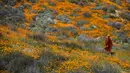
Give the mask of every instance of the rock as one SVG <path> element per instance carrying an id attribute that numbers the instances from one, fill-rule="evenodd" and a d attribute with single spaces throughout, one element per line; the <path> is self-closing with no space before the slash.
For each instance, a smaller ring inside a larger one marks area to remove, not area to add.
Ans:
<path id="1" fill-rule="evenodd" d="M 122 24 L 119 22 L 108 22 L 107 26 L 108 25 L 111 26 L 119 30 L 120 28 L 121 30 Z"/>
<path id="2" fill-rule="evenodd" d="M 92 15 L 90 13 L 86 12 L 82 14 L 85 16 L 83 17 L 90 18 Z"/>
<path id="3" fill-rule="evenodd" d="M 64 23 L 71 23 L 71 19 L 66 15 L 59 15 L 58 14 L 57 19 L 62 21 Z"/>

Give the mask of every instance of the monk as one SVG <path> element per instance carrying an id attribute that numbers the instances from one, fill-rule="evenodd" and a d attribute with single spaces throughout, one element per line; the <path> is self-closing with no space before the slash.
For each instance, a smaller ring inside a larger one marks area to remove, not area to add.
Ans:
<path id="1" fill-rule="evenodd" d="M 112 53 L 112 48 L 113 44 L 111 39 L 109 35 L 106 39 L 105 44 L 105 49 L 107 52 Z"/>

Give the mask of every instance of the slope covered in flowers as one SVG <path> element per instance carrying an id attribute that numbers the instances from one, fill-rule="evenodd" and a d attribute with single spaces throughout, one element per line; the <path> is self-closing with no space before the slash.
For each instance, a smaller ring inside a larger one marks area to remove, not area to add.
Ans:
<path id="1" fill-rule="evenodd" d="M 89 3 L 82 5 L 75 3 L 73 3 L 68 0 L 35 0 L 38 2 L 31 2 L 27 0 L 23 0 L 23 1 L 15 3 L 17 4 L 11 7 L 14 8 L 18 8 L 22 5 L 25 6 L 23 10 L 25 18 L 24 23 L 23 23 L 25 27 L 19 27 L 22 23 L 17 23 L 15 27 L 9 24 L 1 24 L 0 27 L 0 67 L 1 65 L 0 72 L 3 73 L 35 73 L 101 73 L 99 72 L 105 73 L 111 71 L 108 73 L 130 73 L 130 51 L 129 47 L 130 43 L 130 21 L 117 14 L 123 11 L 130 12 L 130 10 L 126 8 L 130 6 L 125 0 L 118 0 L 123 4 L 119 5 L 111 0 L 102 0 L 91 2 L 91 0 L 87 0 Z M 103 51 L 104 45 L 105 37 L 109 34 L 112 39 L 114 44 L 113 49 L 114 55 L 106 54 L 108 53 Z M 113 26 L 109 25 L 108 26 L 109 22 L 117 22 L 121 24 L 121 28 L 119 30 L 117 26 Z M 109 7 L 112 5 L 116 7 L 115 12 L 109 12 Z M 108 8 L 108 12 L 100 8 L 104 7 Z M 118 34 L 118 32 L 124 32 L 123 34 Z M 126 38 L 127 42 L 124 41 Z M 5 7 L 6 10 L 6 4 Z"/>

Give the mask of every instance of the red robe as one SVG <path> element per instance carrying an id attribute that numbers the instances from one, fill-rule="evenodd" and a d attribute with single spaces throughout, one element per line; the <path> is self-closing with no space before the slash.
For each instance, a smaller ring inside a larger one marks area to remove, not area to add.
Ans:
<path id="1" fill-rule="evenodd" d="M 106 38 L 105 44 L 106 48 L 106 51 L 111 52 L 113 44 L 111 39 L 109 38 L 110 37 Z"/>

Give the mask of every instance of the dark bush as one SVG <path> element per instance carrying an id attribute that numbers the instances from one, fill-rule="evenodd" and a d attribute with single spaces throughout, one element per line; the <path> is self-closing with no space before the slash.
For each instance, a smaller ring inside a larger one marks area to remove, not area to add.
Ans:
<path id="1" fill-rule="evenodd" d="M 83 17 L 90 18 L 92 15 L 90 13 L 86 12 L 82 14 L 85 16 Z"/>

